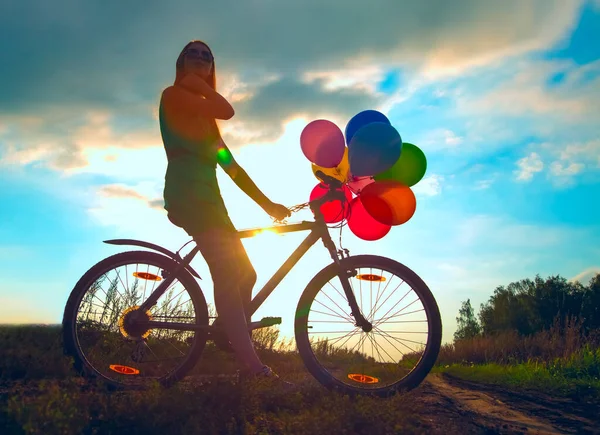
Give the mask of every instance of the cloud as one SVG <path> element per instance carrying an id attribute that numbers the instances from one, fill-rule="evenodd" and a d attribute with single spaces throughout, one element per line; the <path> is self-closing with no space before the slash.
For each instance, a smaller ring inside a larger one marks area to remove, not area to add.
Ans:
<path id="1" fill-rule="evenodd" d="M 471 70 L 456 80 L 439 82 L 436 87 L 444 90 L 443 107 L 427 114 L 431 119 L 448 126 L 448 129 L 459 131 L 463 141 L 460 147 L 462 153 L 468 153 L 472 161 L 490 156 L 499 155 L 512 149 L 522 148 L 525 140 L 530 144 L 529 150 L 537 153 L 542 161 L 548 163 L 558 160 L 561 152 L 565 150 L 565 145 L 575 142 L 582 144 L 593 143 L 597 138 L 597 121 L 600 117 L 600 101 L 595 97 L 600 91 L 600 61 L 580 66 L 570 60 L 550 60 L 536 56 L 523 56 L 518 58 L 508 58 L 494 64 Z M 589 149 L 586 153 L 596 163 L 598 154 Z M 559 74 L 564 78 L 558 83 L 552 83 L 552 78 Z M 567 163 L 584 163 L 582 160 Z M 410 101 L 404 104 L 415 105 Z"/>
<path id="2" fill-rule="evenodd" d="M 588 285 L 588 284 L 592 278 L 598 274 L 600 274 L 600 266 L 594 266 L 584 270 L 569 280 L 573 282 L 579 281 L 579 282 L 584 285 Z"/>
<path id="3" fill-rule="evenodd" d="M 19 41 L 3 52 L 4 64 L 11 66 L 0 75 L 0 112 L 46 112 L 59 105 L 79 110 L 91 107 L 105 109 L 157 104 L 160 90 L 173 82 L 175 58 L 186 41 L 198 37 L 206 40 L 215 52 L 220 89 L 224 89 L 236 106 L 238 121 L 253 139 L 274 138 L 290 117 L 313 109 L 345 119 L 357 110 L 398 101 L 405 89 L 389 98 L 375 92 L 376 85 L 389 70 L 402 68 L 419 77 L 422 67 L 442 78 L 442 69 L 463 71 L 507 56 L 547 47 L 562 38 L 572 27 L 581 2 L 577 0 L 531 0 L 524 9 L 518 0 L 494 3 L 466 0 L 454 2 L 452 8 L 446 8 L 444 0 L 424 2 L 380 0 L 376 7 L 366 8 L 364 2 L 340 0 L 326 3 L 310 0 L 301 4 L 221 1 L 198 12 L 192 0 L 181 1 L 175 5 L 154 1 L 145 3 L 143 7 L 110 0 L 98 7 L 69 0 L 59 0 L 51 9 L 41 0 L 29 0 L 26 8 L 18 3 L 6 5 L 0 19 L 3 40 Z M 22 54 L 36 51 L 38 43 L 52 33 L 52 46 L 33 57 Z M 27 22 L 11 19 L 15 16 L 27 16 Z M 278 79 L 266 85 L 265 78 Z"/>
<path id="4" fill-rule="evenodd" d="M 144 152 L 153 148 L 162 149 L 162 142 L 156 125 L 152 128 L 142 122 L 141 125 L 135 123 L 137 116 L 143 117 L 151 112 L 133 109 L 126 115 L 118 111 L 113 112 L 92 110 L 82 113 L 70 110 L 58 110 L 45 116 L 36 116 L 10 115 L 0 116 L 1 125 L 6 126 L 0 136 L 0 149 L 3 165 L 23 165 L 36 164 L 45 166 L 65 174 L 101 171 L 99 167 L 116 166 L 119 160 L 129 153 L 140 151 Z M 129 166 L 135 168 L 139 162 L 131 162 Z"/>
<path id="5" fill-rule="evenodd" d="M 598 106 L 587 93 L 590 89 L 597 88 L 596 83 L 592 82 L 583 83 L 577 77 L 590 66 L 576 66 L 568 61 L 544 60 L 521 58 L 500 64 L 497 72 L 485 75 L 488 87 L 484 92 L 475 91 L 479 95 L 473 95 L 474 89 L 460 101 L 460 110 L 467 110 L 472 113 L 484 111 L 494 111 L 497 115 L 512 116 L 553 115 L 575 121 L 590 108 Z M 563 84 L 554 88 L 548 88 L 544 79 L 558 72 L 564 72 L 568 77 Z"/>
<path id="6" fill-rule="evenodd" d="M 146 204 L 151 208 L 162 211 L 164 211 L 164 203 L 162 197 L 158 198 L 156 186 L 148 183 L 144 183 L 134 188 L 121 184 L 116 184 L 104 185 L 98 188 L 97 193 L 100 197 L 112 199 L 132 199 Z M 142 194 L 139 190 L 146 191 L 146 194 Z"/>
<path id="7" fill-rule="evenodd" d="M 5 65 L 19 65 L 20 71 L 12 69 L 4 75 L 17 86 L 2 86 L 0 93 L 6 96 L 5 104 L 53 99 L 72 101 L 91 99 L 101 102 L 116 100 L 123 102 L 144 98 L 144 91 L 140 84 L 158 83 L 172 80 L 175 59 L 186 41 L 198 37 L 207 41 L 215 53 L 217 65 L 225 71 L 235 71 L 244 68 L 255 71 L 280 71 L 285 74 L 360 65 L 391 64 L 426 61 L 433 68 L 460 66 L 482 57 L 487 59 L 508 53 L 545 47 L 560 39 L 570 29 L 581 4 L 580 0 L 531 0 L 525 9 L 518 0 L 487 4 L 476 0 L 457 1 L 448 9 L 444 0 L 423 2 L 379 0 L 376 7 L 365 7 L 365 2 L 354 0 L 324 2 L 309 0 L 300 5 L 288 3 L 221 1 L 198 11 L 195 2 L 188 0 L 169 5 L 156 1 L 147 2 L 142 6 L 110 0 L 98 7 L 69 0 L 56 1 L 50 9 L 43 0 L 29 0 L 27 4 L 14 2 L 5 6 L 0 21 L 4 40 L 19 41 L 19 46 L 5 51 Z M 53 34 L 53 45 L 36 56 L 21 56 L 49 34 Z M 60 77 L 54 74 L 40 74 L 40 71 L 61 71 Z M 28 21 L 14 19 L 26 16 Z M 70 84 L 71 92 L 63 93 Z"/>
<path id="8" fill-rule="evenodd" d="M 368 91 L 359 87 L 339 87 L 334 90 L 323 91 L 317 79 L 307 83 L 289 77 L 285 77 L 279 80 L 271 82 L 256 90 L 252 98 L 241 101 L 236 107 L 236 116 L 243 120 L 243 127 L 251 132 L 254 141 L 275 141 L 283 132 L 283 124 L 299 116 L 304 116 L 315 119 L 324 118 L 337 122 L 338 126 L 343 129 L 350 118 L 365 107 L 371 107 L 377 104 L 376 98 Z M 236 137 L 234 129 L 228 129 L 227 132 L 235 141 Z"/>
<path id="9" fill-rule="evenodd" d="M 570 143 L 563 148 L 562 149 L 557 147 L 560 151 L 560 159 L 566 161 L 576 159 L 580 159 L 584 161 L 588 160 L 595 161 L 597 167 L 600 167 L 600 139 L 596 139 L 582 143 Z"/>
<path id="10" fill-rule="evenodd" d="M 86 211 L 91 220 L 99 226 L 109 227 L 118 234 L 125 234 L 129 237 L 137 237 L 147 239 L 151 236 L 155 242 L 167 243 L 170 237 L 178 233 L 178 229 L 169 222 L 166 216 L 166 212 L 162 206 L 162 196 L 154 193 L 147 194 L 140 185 L 133 187 L 118 185 L 109 185 L 98 188 L 93 194 Z"/>
<path id="11" fill-rule="evenodd" d="M 556 186 L 568 186 L 573 184 L 575 176 L 582 173 L 587 170 L 592 171 L 597 170 L 600 166 L 600 140 L 595 139 L 589 141 L 569 143 L 565 145 L 558 142 L 547 142 L 537 145 L 530 145 L 530 148 L 536 148 L 529 155 L 518 160 L 517 163 L 518 169 L 514 171 L 517 180 L 522 181 L 530 181 L 533 177 L 535 173 L 541 173 L 545 168 L 541 155 L 543 155 L 545 160 L 552 160 L 548 167 L 547 178 Z"/>
<path id="12" fill-rule="evenodd" d="M 0 92 L 5 97 L 0 105 L 0 148 L 4 147 L 3 162 L 18 164 L 42 164 L 69 174 L 89 172 L 129 177 L 133 174 L 147 178 L 164 170 L 165 158 L 160 152 L 161 145 L 156 117 L 160 90 L 172 82 L 175 58 L 183 44 L 193 37 L 203 37 L 211 46 L 217 55 L 218 87 L 234 104 L 236 117 L 220 124 L 226 141 L 233 148 L 251 143 L 274 143 L 283 132 L 285 123 L 301 117 L 308 121 L 320 117 L 331 119 L 342 128 L 350 117 L 364 108 L 391 109 L 395 104 L 416 105 L 412 98 L 419 90 L 430 89 L 432 94 L 455 101 L 454 111 L 466 128 L 454 128 L 455 123 L 440 123 L 418 142 L 428 152 L 460 148 L 463 155 L 474 150 L 489 152 L 494 146 L 508 146 L 521 127 L 507 129 L 502 117 L 536 112 L 541 118 L 557 113 L 575 114 L 590 109 L 592 82 L 583 83 L 596 66 L 574 67 L 563 62 L 541 62 L 518 58 L 525 53 L 547 48 L 567 35 L 576 21 L 581 1 L 534 0 L 525 8 L 517 8 L 518 1 L 486 4 L 473 0 L 457 1 L 453 8 L 440 7 L 444 1 L 422 2 L 381 1 L 375 9 L 354 1 L 323 4 L 312 0 L 299 7 L 285 4 L 267 5 L 260 2 L 232 6 L 226 0 L 196 15 L 186 1 L 173 7 L 153 2 L 135 10 L 120 5 L 120 16 L 110 13 L 110 1 L 97 9 L 63 0 L 67 6 L 62 14 L 41 5 L 31 16 L 31 26 L 26 29 L 17 22 L 0 23 L 7 38 L 21 41 L 20 52 L 6 52 L 6 64 L 20 67 L 1 73 Z M 3 110 L 40 118 L 46 124 L 30 131 L 24 128 L 7 140 L 5 124 L 13 122 L 1 115 Z M 21 52 L 35 48 L 41 32 L 59 30 L 49 53 L 22 60 Z M 402 70 L 403 84 L 392 96 L 377 92 L 377 84 L 392 70 Z M 568 71 L 563 85 L 550 97 L 539 78 L 562 68 Z M 156 29 L 157 16 L 162 24 L 177 23 L 168 33 Z M 2 17 L 23 13 L 19 4 L 11 5 Z M 361 23 L 356 32 L 345 32 L 349 22 Z M 425 21 L 414 20 L 414 16 L 427 16 Z M 513 105 L 507 95 L 518 98 Z M 56 71 L 45 75 L 34 72 Z M 152 154 L 146 148 L 157 148 Z"/>
<path id="13" fill-rule="evenodd" d="M 569 184 L 573 182 L 573 177 L 585 171 L 592 171 L 600 169 L 600 140 L 595 139 L 589 141 L 568 143 L 566 146 L 558 144 L 546 144 L 545 146 L 547 153 L 557 159 L 550 164 L 550 173 L 556 180 L 559 184 Z"/>
<path id="14" fill-rule="evenodd" d="M 553 162 L 550 166 L 550 174 L 561 177 L 562 176 L 572 176 L 581 172 L 584 166 L 583 164 L 577 163 L 571 163 L 567 166 L 559 162 Z"/>
<path id="15" fill-rule="evenodd" d="M 135 190 L 129 187 L 121 185 L 106 185 L 101 187 L 98 191 L 99 194 L 106 197 L 121 198 L 133 198 L 142 200 L 147 202 L 147 198 L 145 197 Z"/>
<path id="16" fill-rule="evenodd" d="M 423 178 L 421 181 L 411 188 L 416 195 L 431 196 L 435 196 L 440 194 L 442 190 L 441 183 L 444 179 L 444 177 L 436 174 Z"/>
<path id="17" fill-rule="evenodd" d="M 463 142 L 463 138 L 459 136 L 451 130 L 447 129 L 437 129 L 430 132 L 423 136 L 419 142 L 420 146 L 425 146 L 429 150 L 434 150 L 451 149 L 455 147 Z"/>
<path id="18" fill-rule="evenodd" d="M 535 152 L 531 152 L 528 156 L 524 157 L 517 161 L 516 165 L 517 165 L 519 169 L 515 170 L 514 173 L 516 175 L 516 179 L 520 181 L 529 181 L 533 178 L 534 174 L 543 171 L 544 165 L 539 155 Z"/>
<path id="19" fill-rule="evenodd" d="M 485 179 L 483 180 L 477 180 L 474 188 L 476 190 L 484 190 L 490 188 L 494 181 L 494 179 Z"/>
<path id="20" fill-rule="evenodd" d="M 371 94 L 384 95 L 378 91 L 378 85 L 385 77 L 385 71 L 383 67 L 378 65 L 358 65 L 354 67 L 333 69 L 318 71 L 308 71 L 303 74 L 303 81 L 310 83 L 317 82 L 321 84 L 321 88 L 325 91 L 333 91 L 341 89 L 351 89 Z"/>

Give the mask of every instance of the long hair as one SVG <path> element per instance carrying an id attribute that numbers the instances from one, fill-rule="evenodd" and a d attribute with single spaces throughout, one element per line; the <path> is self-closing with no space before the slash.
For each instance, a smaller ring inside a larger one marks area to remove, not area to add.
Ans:
<path id="1" fill-rule="evenodd" d="M 176 85 L 183 79 L 184 75 L 184 59 L 185 53 L 189 46 L 195 43 L 201 43 L 206 46 L 213 57 L 213 60 L 211 70 L 209 76 L 206 81 L 210 87 L 216 91 L 216 67 L 213 53 L 209 46 L 204 41 L 200 40 L 193 40 L 188 42 L 182 50 L 179 55 L 176 62 L 176 73 L 175 80 L 174 84 Z M 210 119 L 209 123 L 215 130 L 216 136 L 221 140 L 220 130 L 217 124 L 216 119 Z"/>
<path id="2" fill-rule="evenodd" d="M 205 45 L 213 56 L 213 60 L 212 64 L 211 71 L 207 79 L 207 83 L 216 91 L 216 73 L 215 71 L 216 67 L 213 53 L 209 46 L 204 41 L 198 40 L 192 40 L 183 48 L 178 57 L 176 63 L 176 75 L 174 84 L 178 84 L 183 78 L 184 74 L 184 59 L 185 53 L 191 44 L 196 43 L 201 43 Z"/>

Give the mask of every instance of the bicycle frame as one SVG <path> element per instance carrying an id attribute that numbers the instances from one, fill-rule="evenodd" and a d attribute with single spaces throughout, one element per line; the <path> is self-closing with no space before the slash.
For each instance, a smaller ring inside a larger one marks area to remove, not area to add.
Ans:
<path id="1" fill-rule="evenodd" d="M 360 311 L 348 279 L 351 273 L 343 267 L 340 257 L 344 254 L 338 254 L 319 209 L 321 202 L 317 200 L 309 204 L 315 216 L 315 221 L 305 221 L 298 223 L 243 230 L 238 231 L 240 238 L 248 238 L 264 231 L 270 231 L 278 233 L 286 233 L 310 230 L 309 234 L 256 295 L 251 301 L 247 311 L 249 317 L 257 310 L 294 266 L 320 238 L 329 252 L 333 260 L 339 267 L 339 276 L 357 326 L 361 327 L 367 332 L 371 330 L 372 326 L 364 317 Z M 161 295 L 165 292 L 179 273 L 186 268 L 200 250 L 196 245 L 175 267 L 163 281 L 140 306 L 140 311 L 146 311 L 156 304 Z M 211 327 L 186 323 L 151 321 L 140 321 L 139 324 L 151 328 L 162 328 L 176 330 L 207 330 Z"/>

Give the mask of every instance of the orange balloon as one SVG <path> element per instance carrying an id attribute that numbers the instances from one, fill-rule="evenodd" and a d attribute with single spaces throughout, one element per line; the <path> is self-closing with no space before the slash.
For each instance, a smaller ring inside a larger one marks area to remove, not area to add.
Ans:
<path id="1" fill-rule="evenodd" d="M 383 224 L 395 226 L 407 222 L 414 214 L 416 210 L 416 198 L 410 187 L 394 180 L 383 180 L 373 182 L 364 187 L 360 194 L 361 199 L 365 209 L 374 219 Z"/>
<path id="2" fill-rule="evenodd" d="M 349 176 L 349 170 L 348 149 L 349 148 L 345 147 L 343 157 L 339 165 L 333 168 L 327 168 L 316 165 L 313 163 L 311 164 L 311 168 L 315 177 L 321 181 L 323 181 L 316 176 L 316 171 L 320 170 L 326 175 L 328 175 L 344 183 L 346 182 Z"/>

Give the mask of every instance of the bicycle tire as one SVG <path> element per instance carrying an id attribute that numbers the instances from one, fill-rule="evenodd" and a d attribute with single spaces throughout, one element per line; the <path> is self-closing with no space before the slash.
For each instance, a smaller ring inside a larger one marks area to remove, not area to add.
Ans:
<path id="1" fill-rule="evenodd" d="M 324 285 L 338 276 L 338 267 L 334 262 L 316 274 L 306 287 L 299 300 L 297 307 L 295 321 L 295 337 L 298 350 L 308 371 L 326 388 L 350 395 L 364 395 L 382 397 L 389 397 L 401 391 L 405 392 L 415 388 L 423 381 L 434 365 L 440 350 L 442 334 L 442 324 L 438 306 L 430 290 L 424 281 L 413 271 L 404 265 L 389 258 L 373 255 L 359 255 L 345 258 L 341 261 L 343 266 L 350 270 L 359 267 L 366 268 L 370 267 L 377 268 L 391 272 L 408 283 L 419 297 L 425 308 L 429 328 L 427 345 L 419 362 L 405 378 L 391 385 L 377 389 L 371 389 L 367 390 L 353 387 L 338 380 L 319 363 L 313 351 L 309 340 L 308 329 L 308 318 L 312 302 Z"/>
<path id="2" fill-rule="evenodd" d="M 71 292 L 65 307 L 62 324 L 63 332 L 64 353 L 73 358 L 73 368 L 79 374 L 88 378 L 101 380 L 114 389 L 122 389 L 137 388 L 117 383 L 103 375 L 87 361 L 78 344 L 75 325 L 79 306 L 88 288 L 98 277 L 115 268 L 125 264 L 137 263 L 154 265 L 164 270 L 168 270 L 174 267 L 175 263 L 171 258 L 157 253 L 145 251 L 128 251 L 105 258 L 89 269 L 78 281 Z M 174 370 L 167 375 L 158 379 L 159 384 L 165 387 L 171 386 L 186 375 L 194 366 L 200 357 L 206 345 L 206 333 L 198 331 L 195 335 L 190 351 L 184 361 Z M 208 307 L 204 296 L 198 284 L 188 271 L 182 269 L 176 278 L 184 285 L 189 294 L 193 304 L 196 316 L 196 324 L 209 325 Z"/>

